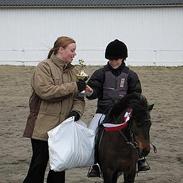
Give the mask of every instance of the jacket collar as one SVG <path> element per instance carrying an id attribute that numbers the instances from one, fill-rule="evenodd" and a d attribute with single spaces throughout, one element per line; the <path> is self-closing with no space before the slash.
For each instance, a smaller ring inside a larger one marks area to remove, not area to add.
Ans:
<path id="1" fill-rule="evenodd" d="M 60 68 L 64 70 L 71 68 L 75 67 L 71 64 L 72 63 L 67 64 L 62 60 L 57 57 L 56 55 L 52 54 L 50 58 L 54 64 L 58 66 Z"/>

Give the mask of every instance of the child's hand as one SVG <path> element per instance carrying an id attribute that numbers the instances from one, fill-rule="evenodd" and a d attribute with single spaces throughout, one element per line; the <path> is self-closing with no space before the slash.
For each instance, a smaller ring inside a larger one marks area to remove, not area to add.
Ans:
<path id="1" fill-rule="evenodd" d="M 93 93 L 93 89 L 88 85 L 86 85 L 85 92 L 87 96 L 91 96 Z"/>

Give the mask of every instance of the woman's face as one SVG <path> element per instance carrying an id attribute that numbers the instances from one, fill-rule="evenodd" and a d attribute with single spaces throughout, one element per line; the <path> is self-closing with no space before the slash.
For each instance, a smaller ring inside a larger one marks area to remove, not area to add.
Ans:
<path id="1" fill-rule="evenodd" d="M 69 44 L 67 47 L 64 48 L 60 47 L 58 51 L 57 56 L 66 63 L 71 63 L 73 59 L 76 55 L 76 44 L 74 43 Z"/>

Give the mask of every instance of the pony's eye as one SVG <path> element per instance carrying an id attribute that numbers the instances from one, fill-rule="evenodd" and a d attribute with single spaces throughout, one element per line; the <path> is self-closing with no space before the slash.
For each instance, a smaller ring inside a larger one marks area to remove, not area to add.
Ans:
<path id="1" fill-rule="evenodd" d="M 141 127 L 150 126 L 151 124 L 151 120 L 149 119 L 145 119 L 147 120 L 140 121 L 137 123 L 137 127 Z"/>
<path id="2" fill-rule="evenodd" d="M 138 124 L 137 122 L 137 127 L 143 127 L 144 125 L 144 123 L 140 122 Z"/>

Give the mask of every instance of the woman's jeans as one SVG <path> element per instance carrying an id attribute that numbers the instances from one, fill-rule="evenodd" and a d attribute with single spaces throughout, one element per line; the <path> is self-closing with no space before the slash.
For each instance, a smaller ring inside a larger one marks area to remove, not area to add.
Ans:
<path id="1" fill-rule="evenodd" d="M 48 146 L 48 142 L 46 141 L 31 139 L 33 153 L 30 165 L 27 175 L 23 183 L 44 183 L 44 177 L 48 161 L 49 157 Z M 55 172 L 51 170 L 48 172 L 47 183 L 65 183 L 65 171 L 59 172 Z"/>

